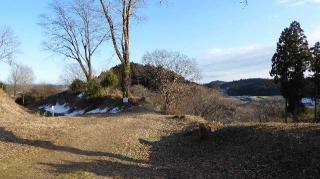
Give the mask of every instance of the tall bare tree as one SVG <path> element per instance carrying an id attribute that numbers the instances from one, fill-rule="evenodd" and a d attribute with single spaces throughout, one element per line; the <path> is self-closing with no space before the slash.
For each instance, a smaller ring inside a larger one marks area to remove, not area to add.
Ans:
<path id="1" fill-rule="evenodd" d="M 11 64 L 14 56 L 18 51 L 19 42 L 18 42 L 17 38 L 14 34 L 12 30 L 9 28 L 5 27 L 0 29 L 0 61 L 3 61 L 7 63 Z"/>
<path id="2" fill-rule="evenodd" d="M 115 51 L 122 65 L 122 89 L 124 98 L 129 98 L 130 79 L 130 75 L 131 71 L 130 66 L 130 26 L 132 18 L 136 16 L 136 11 L 141 5 L 145 1 L 141 0 L 121 0 L 117 1 L 107 0 L 99 0 L 102 7 L 109 29 L 111 33 L 111 37 Z"/>
<path id="3" fill-rule="evenodd" d="M 104 17 L 94 0 L 73 0 L 70 2 L 65 2 L 54 0 L 50 5 L 53 14 L 41 15 L 42 21 L 40 24 L 43 28 L 48 38 L 44 44 L 46 49 L 70 59 L 77 61 L 86 77 L 87 81 L 91 80 L 93 76 L 93 69 L 92 65 L 93 57 L 98 48 L 109 38 L 108 35 L 109 33 L 105 31 L 103 20 Z"/>

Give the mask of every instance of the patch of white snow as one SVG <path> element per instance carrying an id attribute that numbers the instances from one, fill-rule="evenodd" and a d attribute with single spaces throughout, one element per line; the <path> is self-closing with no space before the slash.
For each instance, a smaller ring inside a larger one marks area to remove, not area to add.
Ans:
<path id="1" fill-rule="evenodd" d="M 54 112 L 58 114 L 64 114 L 69 113 L 67 112 L 71 109 L 70 108 L 66 103 L 64 104 L 60 104 L 56 103 L 56 105 L 54 105 Z M 41 107 L 42 108 L 47 112 L 53 112 L 52 107 L 53 105 L 48 105 L 48 104 Z"/>
<path id="2" fill-rule="evenodd" d="M 110 114 L 117 114 L 121 112 L 122 110 L 120 108 L 116 107 L 109 111 Z"/>
<path id="3" fill-rule="evenodd" d="M 83 110 L 77 110 L 75 111 L 71 112 L 73 113 L 66 114 L 66 116 L 77 116 L 82 115 L 86 112 Z"/>
<path id="4" fill-rule="evenodd" d="M 98 114 L 107 113 L 109 109 L 109 108 L 102 109 L 98 108 L 93 110 L 92 110 L 86 113 L 89 114 Z"/>
<path id="5" fill-rule="evenodd" d="M 77 98 L 81 98 L 80 99 L 84 97 L 84 92 L 80 93 L 78 96 L 77 94 Z"/>

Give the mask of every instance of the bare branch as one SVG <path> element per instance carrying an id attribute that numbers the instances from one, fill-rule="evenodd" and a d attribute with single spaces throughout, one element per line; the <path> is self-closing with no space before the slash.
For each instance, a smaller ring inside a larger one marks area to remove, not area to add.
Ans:
<path id="1" fill-rule="evenodd" d="M 102 6 L 105 17 L 109 26 L 110 31 L 113 44 L 115 51 L 120 61 L 123 62 L 124 60 L 122 54 L 119 49 L 117 41 L 116 33 L 115 32 L 115 28 L 112 18 L 110 16 L 109 12 L 110 2 L 108 6 L 106 6 L 104 0 L 100 0 L 101 6 Z"/>
<path id="2" fill-rule="evenodd" d="M 70 2 L 65 3 L 60 1 L 54 0 L 50 6 L 54 16 L 44 15 L 42 17 L 42 23 L 40 23 L 48 37 L 45 44 L 46 49 L 54 53 L 65 56 L 67 58 L 78 61 L 77 62 L 86 76 L 88 81 L 92 79 L 92 62 L 94 54 L 105 41 L 109 39 L 109 33 L 104 30 L 103 15 L 94 0 L 73 0 Z"/>
<path id="3" fill-rule="evenodd" d="M 3 61 L 10 64 L 13 62 L 14 55 L 18 52 L 18 49 L 19 43 L 16 36 L 14 35 L 13 31 L 9 28 L 4 27 L 6 28 L 0 28 L 0 61 Z"/>

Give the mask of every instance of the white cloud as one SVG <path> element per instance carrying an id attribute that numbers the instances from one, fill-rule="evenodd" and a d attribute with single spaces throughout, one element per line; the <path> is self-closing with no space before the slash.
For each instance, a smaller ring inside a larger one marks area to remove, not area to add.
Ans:
<path id="1" fill-rule="evenodd" d="M 276 0 L 276 3 L 279 4 L 287 5 L 292 6 L 299 6 L 304 5 L 310 3 L 319 3 L 320 5 L 320 0 Z"/>
<path id="2" fill-rule="evenodd" d="M 208 54 L 200 63 L 203 70 L 203 81 L 208 82 L 216 80 L 220 80 L 229 81 L 242 79 L 247 78 L 270 78 L 269 72 L 271 68 L 271 59 L 276 49 L 276 42 L 269 45 L 250 45 L 241 47 L 231 48 L 213 48 L 209 50 Z M 320 25 L 316 26 L 313 26 L 313 28 L 305 32 L 308 38 L 309 44 L 311 47 L 316 43 L 314 42 L 320 41 Z"/>
<path id="3" fill-rule="evenodd" d="M 275 43 L 274 45 L 253 45 L 235 48 L 215 48 L 211 49 L 208 56 L 205 61 L 202 62 L 203 76 L 203 81 L 206 82 L 217 80 L 221 80 L 228 81 L 237 80 L 247 78 L 270 78 L 269 73 L 271 66 L 271 59 L 276 47 Z"/>
<path id="4" fill-rule="evenodd" d="M 234 48 L 227 48 L 223 49 L 219 48 L 214 48 L 210 50 L 210 56 L 215 60 L 233 60 L 231 59 L 240 56 L 250 56 L 251 58 L 256 56 L 260 56 L 261 54 L 265 53 L 265 48 L 268 46 L 256 45 L 251 45 L 249 46 L 240 47 Z"/>

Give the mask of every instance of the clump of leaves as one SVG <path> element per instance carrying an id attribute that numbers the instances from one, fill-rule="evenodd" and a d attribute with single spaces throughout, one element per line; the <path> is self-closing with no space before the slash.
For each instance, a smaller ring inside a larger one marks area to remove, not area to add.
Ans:
<path id="1" fill-rule="evenodd" d="M 112 87 L 117 86 L 119 85 L 119 81 L 118 76 L 112 71 L 108 71 L 110 72 L 107 72 L 104 79 L 102 80 L 101 85 L 104 87 Z"/>
<path id="2" fill-rule="evenodd" d="M 82 92 L 86 90 L 87 85 L 84 81 L 77 79 L 75 79 L 70 86 L 70 89 L 73 93 L 77 93 Z"/>
<path id="3" fill-rule="evenodd" d="M 89 81 L 86 85 L 86 87 L 85 96 L 89 98 L 98 98 L 102 96 L 102 88 L 100 84 L 94 81 Z"/>

